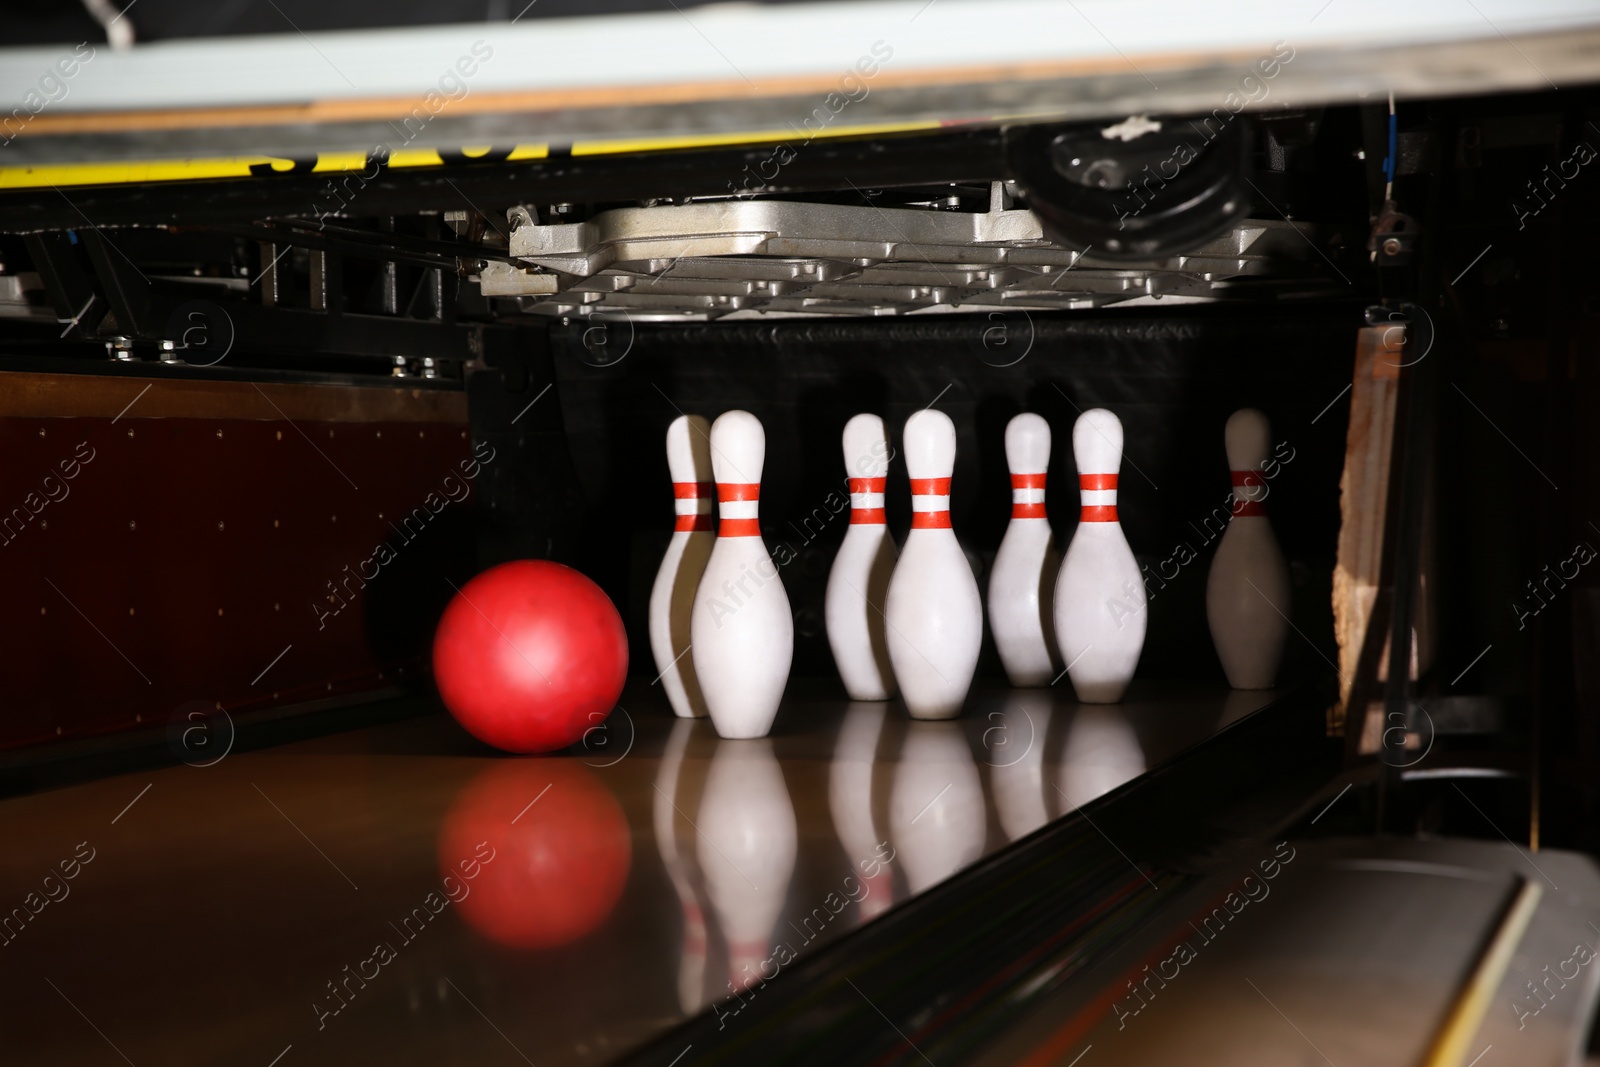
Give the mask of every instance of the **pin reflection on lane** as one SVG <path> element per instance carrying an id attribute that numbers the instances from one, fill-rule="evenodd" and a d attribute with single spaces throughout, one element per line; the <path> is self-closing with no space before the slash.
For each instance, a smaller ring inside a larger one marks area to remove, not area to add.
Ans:
<path id="1" fill-rule="evenodd" d="M 893 875 L 889 866 L 870 865 L 877 873 L 868 876 L 869 860 L 879 854 L 879 846 L 884 840 L 875 821 L 873 811 L 873 781 L 879 743 L 887 713 L 887 705 L 883 703 L 856 702 L 849 706 L 839 732 L 829 776 L 829 802 L 836 831 L 852 867 L 861 870 L 864 889 L 860 902 L 860 920 L 867 921 L 882 913 L 893 903 Z"/>
<path id="2" fill-rule="evenodd" d="M 989 712 L 983 737 L 986 759 L 991 765 L 989 775 L 1000 822 L 1010 842 L 1041 828 L 1050 818 L 1050 805 L 1046 796 L 1045 767 L 1046 738 L 1053 713 L 1053 695 L 1047 690 L 1013 690 L 1005 693 L 999 710 Z"/>
<path id="3" fill-rule="evenodd" d="M 1124 708 L 1115 706 L 1080 705 L 1075 710 L 1069 724 L 1058 771 L 1058 814 L 1065 814 L 1107 793 L 1147 770 L 1145 755 Z"/>
<path id="4" fill-rule="evenodd" d="M 1215 727 L 1219 730 L 1249 715 L 1270 703 L 1277 697 L 1277 691 L 1269 689 L 1230 689 L 1224 703 L 1222 713 Z"/>
<path id="5" fill-rule="evenodd" d="M 911 893 L 918 893 L 974 862 L 984 851 L 987 818 L 986 805 L 977 767 L 959 722 L 914 721 L 909 723 L 892 789 L 890 807 L 890 837 L 906 871 Z"/>
<path id="6" fill-rule="evenodd" d="M 729 981 L 737 991 L 764 977 L 762 964 L 771 965 L 770 941 L 786 899 L 797 858 L 798 836 L 795 814 L 780 766 L 767 739 L 731 740 L 718 740 L 698 815 L 698 854 L 712 908 L 729 945 Z"/>
<path id="7" fill-rule="evenodd" d="M 693 1014 L 705 1005 L 704 981 L 707 959 L 707 930 L 704 911 L 689 868 L 691 858 L 680 852 L 678 832 L 679 781 L 685 753 L 694 725 L 691 718 L 677 718 L 663 752 L 656 777 L 653 810 L 654 833 L 663 862 L 680 902 L 683 935 L 678 974 L 679 1001 L 684 1014 Z"/>
<path id="8" fill-rule="evenodd" d="M 462 858 L 476 856 L 483 861 L 472 889 L 457 902 L 463 920 L 477 932 L 498 943 L 520 949 L 545 949 L 578 940 L 603 925 L 621 898 L 631 866 L 632 840 L 627 818 L 617 800 L 595 774 L 573 760 L 558 758 L 500 760 L 470 781 L 457 795 L 439 828 L 438 861 L 444 875 L 459 875 Z M 493 858 L 480 852 L 486 844 Z"/>

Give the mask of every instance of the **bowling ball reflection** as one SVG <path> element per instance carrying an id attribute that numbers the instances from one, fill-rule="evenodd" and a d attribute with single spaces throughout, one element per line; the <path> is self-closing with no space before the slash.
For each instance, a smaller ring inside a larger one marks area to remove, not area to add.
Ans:
<path id="1" fill-rule="evenodd" d="M 502 761 L 477 776 L 460 791 L 441 824 L 437 845 L 441 873 L 461 879 L 460 861 L 474 856 L 482 841 L 494 849 L 493 859 L 482 866 L 457 906 L 466 924 L 490 940 L 514 948 L 539 949 L 568 944 L 602 926 L 622 895 L 631 866 L 631 830 L 620 804 L 592 772 L 574 762 L 556 759 Z"/>

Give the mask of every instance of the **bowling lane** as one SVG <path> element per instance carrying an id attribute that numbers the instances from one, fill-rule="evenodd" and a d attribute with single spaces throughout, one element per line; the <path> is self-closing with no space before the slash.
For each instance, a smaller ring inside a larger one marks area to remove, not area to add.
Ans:
<path id="1" fill-rule="evenodd" d="M 910 722 L 898 704 L 853 704 L 813 695 L 794 683 L 770 739 L 720 741 L 708 723 L 674 720 L 656 688 L 631 689 L 606 727 L 564 757 L 512 759 L 490 753 L 440 712 L 227 757 L 216 763 L 120 775 L 0 802 L 7 847 L 0 861 L 0 992 L 8 1006 L 8 1059 L 35 1064 L 117 1062 L 305 1064 L 367 1062 L 594 1064 L 606 1062 L 697 1012 L 738 1008 L 731 992 L 786 965 L 1266 704 L 1273 695 L 1137 683 L 1124 706 L 1081 706 L 1059 691 L 977 690 L 956 722 Z"/>

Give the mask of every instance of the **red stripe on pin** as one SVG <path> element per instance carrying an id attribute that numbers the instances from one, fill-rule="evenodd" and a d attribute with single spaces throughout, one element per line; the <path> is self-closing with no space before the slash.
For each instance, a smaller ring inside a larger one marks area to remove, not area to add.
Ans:
<path id="1" fill-rule="evenodd" d="M 1080 522 L 1118 522 L 1117 505 L 1092 505 L 1081 507 Z"/>
<path id="2" fill-rule="evenodd" d="M 1266 515 L 1266 510 L 1263 502 L 1237 499 L 1233 503 L 1232 516 L 1237 517 L 1262 517 Z"/>
<path id="3" fill-rule="evenodd" d="M 1079 474 L 1080 490 L 1096 491 L 1116 490 L 1118 486 L 1118 473 L 1095 473 L 1093 474 Z"/>
<path id="4" fill-rule="evenodd" d="M 876 509 L 851 509 L 850 520 L 850 525 L 865 524 L 874 524 L 881 525 L 886 524 L 885 509 L 878 508 Z"/>
<path id="5" fill-rule="evenodd" d="M 951 477 L 942 478 L 910 479 L 911 495 L 923 495 L 946 496 L 950 495 Z"/>
<path id="6" fill-rule="evenodd" d="M 911 529 L 951 529 L 950 515 L 949 511 L 913 511 Z"/>
<path id="7" fill-rule="evenodd" d="M 725 537 L 760 536 L 759 519 L 752 518 L 721 518 L 717 536 Z"/>
<path id="8" fill-rule="evenodd" d="M 1046 473 L 1032 473 L 1022 474 L 1012 473 L 1011 478 L 1012 489 L 1044 489 L 1046 485 Z"/>
<path id="9" fill-rule="evenodd" d="M 878 477 L 874 478 L 848 478 L 848 491 L 852 494 L 881 493 L 886 492 L 886 477 Z"/>
<path id="10" fill-rule="evenodd" d="M 1267 484 L 1262 471 L 1254 470 L 1236 471 L 1231 471 L 1232 485 L 1236 487 L 1263 487 Z"/>
<path id="11" fill-rule="evenodd" d="M 693 514 L 691 515 L 678 515 L 676 521 L 674 531 L 701 532 L 709 532 L 715 528 L 713 517 L 709 514 Z"/>
<path id="12" fill-rule="evenodd" d="M 674 497 L 678 499 L 688 499 L 713 496 L 715 482 L 673 482 Z"/>
<path id="13" fill-rule="evenodd" d="M 1045 508 L 1043 502 L 1022 503 L 1013 503 L 1012 518 L 1033 518 L 1042 519 L 1046 517 Z"/>
<path id="14" fill-rule="evenodd" d="M 718 501 L 723 502 L 757 501 L 759 497 L 760 483 L 717 483 Z"/>

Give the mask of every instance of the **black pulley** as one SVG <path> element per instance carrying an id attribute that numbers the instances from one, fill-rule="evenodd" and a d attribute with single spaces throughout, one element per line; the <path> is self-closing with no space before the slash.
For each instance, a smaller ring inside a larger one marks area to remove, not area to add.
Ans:
<path id="1" fill-rule="evenodd" d="M 1114 259 L 1159 258 L 1191 250 L 1220 235 L 1251 210 L 1249 122 L 1244 116 L 1221 110 L 1201 116 L 1072 125 L 1040 124 L 1008 128 L 1005 132 L 1007 162 L 1011 178 L 1021 186 L 1048 237 L 1067 247 Z"/>

